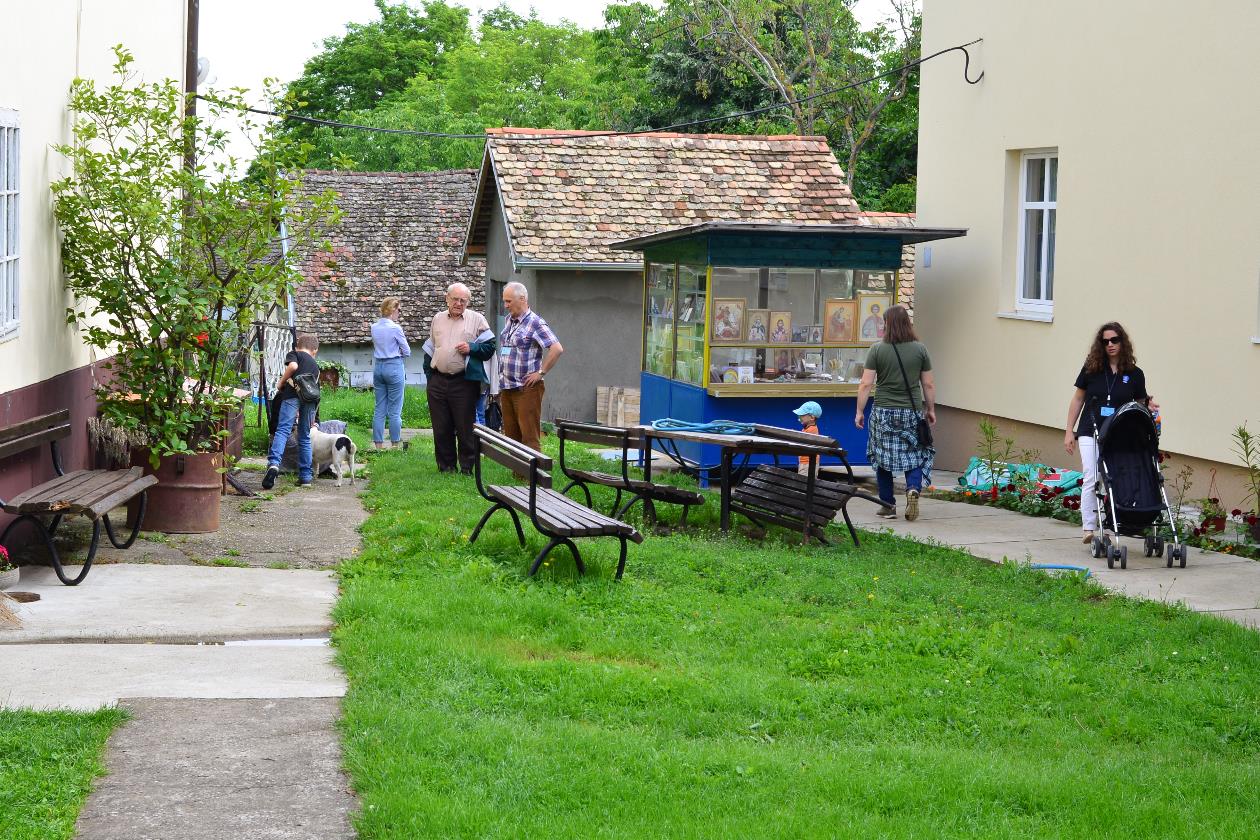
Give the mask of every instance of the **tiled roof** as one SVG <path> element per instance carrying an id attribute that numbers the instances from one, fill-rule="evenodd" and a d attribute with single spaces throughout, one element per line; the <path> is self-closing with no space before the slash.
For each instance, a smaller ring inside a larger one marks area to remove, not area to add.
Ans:
<path id="1" fill-rule="evenodd" d="M 898 300 L 909 308 L 912 317 L 914 313 L 915 293 L 915 245 L 904 245 L 902 251 L 902 261 L 899 277 Z M 916 215 L 912 213 L 880 212 L 862 212 L 864 223 L 883 228 L 916 228 Z"/>
<path id="2" fill-rule="evenodd" d="M 516 260 L 520 263 L 626 263 L 630 256 L 607 249 L 608 244 L 668 229 L 713 220 L 835 224 L 860 222 L 860 213 L 844 180 L 843 172 L 823 137 L 694 135 L 666 133 L 614 136 L 534 129 L 504 128 L 488 130 L 487 164 L 493 166 L 492 178 L 484 178 L 478 214 L 489 212 L 488 190 L 496 189 L 506 213 Z M 483 246 L 484 225 L 473 225 L 468 246 Z M 521 138 L 554 136 L 544 140 Z"/>
<path id="3" fill-rule="evenodd" d="M 403 298 L 402 325 L 410 340 L 426 336 L 431 316 L 445 307 L 445 288 L 454 281 L 467 283 L 473 294 L 473 308 L 484 311 L 482 266 L 460 266 L 460 257 L 476 187 L 476 170 L 376 173 L 312 171 L 305 173 L 303 192 L 316 195 L 330 188 L 338 193 L 337 204 L 343 214 L 341 222 L 331 230 L 332 256 L 320 251 L 301 260 L 300 267 L 306 280 L 294 291 L 298 330 L 314 332 L 325 343 L 369 343 L 371 325 L 379 316 L 379 302 L 389 295 Z"/>

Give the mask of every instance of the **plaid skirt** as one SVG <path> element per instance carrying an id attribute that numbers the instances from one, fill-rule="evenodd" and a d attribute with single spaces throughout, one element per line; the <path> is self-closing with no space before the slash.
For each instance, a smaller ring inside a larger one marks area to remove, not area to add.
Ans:
<path id="1" fill-rule="evenodd" d="M 872 409 L 868 426 L 867 458 L 872 467 L 885 469 L 895 474 L 901 474 L 919 467 L 926 473 L 931 471 L 935 450 L 931 447 L 919 447 L 917 440 L 917 423 L 921 414 L 910 409 L 900 408 L 882 408 L 877 406 Z"/>

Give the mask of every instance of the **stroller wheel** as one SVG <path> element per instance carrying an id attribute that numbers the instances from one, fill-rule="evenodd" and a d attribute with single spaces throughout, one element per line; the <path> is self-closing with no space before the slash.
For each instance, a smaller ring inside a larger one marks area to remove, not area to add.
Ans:
<path id="1" fill-rule="evenodd" d="M 1161 537 L 1157 537 L 1155 543 L 1154 556 L 1162 556 L 1165 552 L 1165 540 Z"/>
<path id="2" fill-rule="evenodd" d="M 1104 554 L 1103 544 L 1099 538 L 1095 537 L 1092 541 L 1091 548 L 1091 555 L 1095 558 L 1101 558 Z"/>
<path id="3" fill-rule="evenodd" d="M 1119 547 L 1119 556 L 1121 569 L 1127 569 L 1127 546 L 1123 545 Z"/>
<path id="4" fill-rule="evenodd" d="M 1166 568 L 1172 568 L 1176 554 L 1178 553 L 1176 547 L 1169 547 L 1166 553 Z"/>
<path id="5" fill-rule="evenodd" d="M 1143 547 L 1144 551 L 1144 556 L 1148 557 L 1152 556 L 1153 548 L 1153 541 L 1151 536 L 1148 535 L 1144 537 L 1144 543 Z"/>
<path id="6" fill-rule="evenodd" d="M 1188 551 L 1188 546 L 1181 545 L 1178 552 L 1179 558 L 1179 568 L 1185 568 L 1186 566 Z"/>
<path id="7" fill-rule="evenodd" d="M 1106 547 L 1106 560 L 1108 569 L 1114 569 L 1116 557 L 1118 553 L 1114 546 L 1108 545 Z"/>

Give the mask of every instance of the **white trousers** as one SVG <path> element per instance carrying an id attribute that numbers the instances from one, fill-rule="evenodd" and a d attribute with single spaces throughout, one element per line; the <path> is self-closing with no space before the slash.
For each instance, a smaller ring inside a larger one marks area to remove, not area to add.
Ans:
<path id="1" fill-rule="evenodd" d="M 1077 439 L 1082 464 L 1083 482 L 1081 489 L 1081 503 L 1082 527 L 1084 531 L 1093 531 L 1098 530 L 1097 501 L 1095 497 L 1095 491 L 1098 477 L 1097 468 L 1097 448 L 1095 438 L 1083 436 Z"/>

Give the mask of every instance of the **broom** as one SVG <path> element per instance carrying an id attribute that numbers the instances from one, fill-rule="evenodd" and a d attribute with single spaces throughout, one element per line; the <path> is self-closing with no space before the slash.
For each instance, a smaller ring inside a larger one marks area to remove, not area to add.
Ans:
<path id="1" fill-rule="evenodd" d="M 16 627 L 20 625 L 20 620 L 11 606 L 13 602 L 8 596 L 0 591 L 0 627 Z"/>

